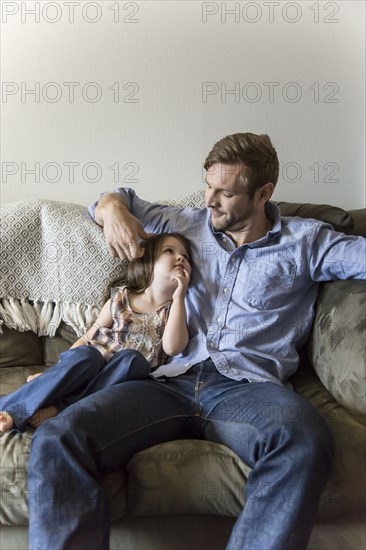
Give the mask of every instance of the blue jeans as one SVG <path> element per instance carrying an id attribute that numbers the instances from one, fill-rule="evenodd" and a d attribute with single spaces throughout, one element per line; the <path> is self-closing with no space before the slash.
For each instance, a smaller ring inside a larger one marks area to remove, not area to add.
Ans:
<path id="1" fill-rule="evenodd" d="M 47 370 L 41 375 L 0 400 L 0 410 L 6 410 L 12 417 L 17 431 L 24 431 L 30 418 L 38 409 L 52 405 L 56 405 L 59 411 L 74 403 L 83 397 L 106 387 L 129 380 L 148 377 L 150 372 L 150 366 L 141 353 L 134 350 L 123 350 L 113 355 L 107 363 L 98 350 L 89 346 L 82 346 L 60 353 L 60 361 Z"/>
<path id="2" fill-rule="evenodd" d="M 323 419 L 306 400 L 292 391 L 276 384 L 238 382 L 221 375 L 210 360 L 191 367 L 188 372 L 177 377 L 160 380 L 149 379 L 126 382 L 100 391 L 83 399 L 37 429 L 32 441 L 29 470 L 30 550 L 108 549 L 110 522 L 107 499 L 101 483 L 102 474 L 113 471 L 125 465 L 136 452 L 162 442 L 184 438 L 205 439 L 223 444 L 234 450 L 252 469 L 246 488 L 246 504 L 235 525 L 227 546 L 231 550 L 277 550 L 305 548 L 317 513 L 317 504 L 329 474 L 333 451 L 333 438 Z"/>

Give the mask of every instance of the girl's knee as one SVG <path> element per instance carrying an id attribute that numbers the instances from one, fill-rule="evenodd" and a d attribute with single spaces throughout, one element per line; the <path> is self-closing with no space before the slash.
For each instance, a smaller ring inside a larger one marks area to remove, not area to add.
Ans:
<path id="1" fill-rule="evenodd" d="M 85 346 L 80 346 L 75 348 L 71 348 L 65 353 L 69 354 L 70 353 L 75 356 L 78 361 L 88 361 L 100 365 L 104 365 L 105 361 L 101 352 L 97 349 L 91 346 L 83 345 Z"/>
<path id="2" fill-rule="evenodd" d="M 117 368 L 121 368 L 123 367 L 126 378 L 126 380 L 144 378 L 148 377 L 151 371 L 150 365 L 146 359 L 139 351 L 131 349 L 127 349 L 117 353 L 115 355 L 109 362 L 109 366 L 113 365 Z"/>
<path id="3" fill-rule="evenodd" d="M 116 356 L 122 357 L 131 361 L 146 361 L 145 357 L 142 354 L 142 353 L 137 350 L 131 349 L 127 349 L 121 351 L 116 354 Z"/>

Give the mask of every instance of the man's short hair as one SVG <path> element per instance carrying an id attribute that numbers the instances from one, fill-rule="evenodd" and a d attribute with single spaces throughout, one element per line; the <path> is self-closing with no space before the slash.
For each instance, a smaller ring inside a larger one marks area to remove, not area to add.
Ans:
<path id="1" fill-rule="evenodd" d="M 264 134 L 258 135 L 251 133 L 238 133 L 224 137 L 213 146 L 205 161 L 204 167 L 207 171 L 214 163 L 231 164 L 240 162 L 243 166 L 241 173 L 241 177 L 246 186 L 247 193 L 252 199 L 257 189 L 270 182 L 275 186 L 278 180 L 279 170 L 279 163 L 276 151 L 268 135 Z"/>

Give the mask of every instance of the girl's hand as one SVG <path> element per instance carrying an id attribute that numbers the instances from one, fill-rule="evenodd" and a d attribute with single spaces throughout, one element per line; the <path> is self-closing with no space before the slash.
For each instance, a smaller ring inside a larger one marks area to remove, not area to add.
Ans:
<path id="1" fill-rule="evenodd" d="M 178 274 L 173 276 L 172 279 L 173 280 L 177 281 L 177 287 L 172 296 L 173 300 L 181 298 L 183 299 L 185 296 L 187 292 L 189 284 L 190 279 L 190 275 L 186 269 L 182 268 L 182 272 Z"/>

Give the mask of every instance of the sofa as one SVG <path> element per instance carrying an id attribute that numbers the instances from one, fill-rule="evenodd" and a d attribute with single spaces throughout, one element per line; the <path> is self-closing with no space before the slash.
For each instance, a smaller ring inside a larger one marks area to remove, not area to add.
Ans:
<path id="1" fill-rule="evenodd" d="M 25 382 L 28 375 L 47 369 L 95 317 L 103 302 L 96 289 L 125 268 L 125 263 L 110 257 L 100 228 L 90 220 L 85 207 L 69 203 L 39 200 L 3 204 L 1 219 L 0 340 L 0 394 L 6 395 Z M 360 550 L 366 548 L 365 516 L 366 502 L 366 415 L 365 332 L 366 282 L 355 280 L 324 283 L 320 285 L 313 327 L 306 345 L 300 352 L 300 363 L 297 373 L 291 379 L 294 389 L 321 411 L 334 435 L 336 446 L 335 458 L 329 481 L 320 501 L 318 516 L 309 544 L 309 550 Z M 234 522 L 244 504 L 244 488 L 251 468 L 228 448 L 211 442 L 194 440 L 180 440 L 157 445 L 133 456 L 126 468 L 104 476 L 104 485 L 111 504 L 111 534 L 110 549 L 115 550 L 220 550 L 224 549 Z M 12 431 L 0 435 L 1 479 L 0 550 L 27 549 L 27 466 L 33 429 L 29 427 L 24 433 Z M 347 212 L 334 206 L 278 202 L 282 215 L 320 219 L 332 224 L 335 229 L 346 233 L 366 236 L 366 209 Z M 168 203 L 191 207 L 203 205 L 203 194 L 197 192 Z M 89 286 L 78 290 L 79 295 L 75 297 L 75 288 L 87 271 Z"/>

